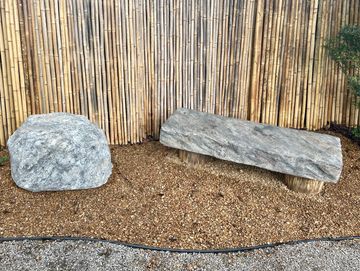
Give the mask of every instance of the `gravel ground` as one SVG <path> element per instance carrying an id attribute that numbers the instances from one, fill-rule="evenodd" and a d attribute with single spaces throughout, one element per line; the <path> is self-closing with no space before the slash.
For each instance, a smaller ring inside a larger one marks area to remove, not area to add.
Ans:
<path id="1" fill-rule="evenodd" d="M 360 235 L 360 147 L 341 135 L 344 165 L 340 181 L 336 184 L 327 184 L 319 195 L 306 195 L 288 190 L 282 182 L 283 175 L 252 167 L 216 160 L 211 160 L 202 166 L 194 168 L 188 166 L 180 161 L 175 150 L 164 147 L 159 142 L 122 146 L 111 146 L 114 167 L 111 178 L 107 184 L 97 189 L 73 191 L 32 193 L 17 187 L 11 179 L 9 163 L 0 168 L 0 237 L 31 236 L 82 236 L 162 247 L 197 249 L 207 249 L 241 247 L 293 240 L 328 237 Z"/>
<path id="2" fill-rule="evenodd" d="M 0 270 L 108 270 L 232 270 L 354 270 L 360 270 L 360 239 L 351 241 L 329 242 L 329 241 L 306 243 L 294 245 L 283 245 L 273 248 L 263 249 L 250 252 L 219 254 L 195 254 L 153 251 L 130 248 L 124 246 L 102 242 L 68 241 L 16 241 L 0 243 Z"/>

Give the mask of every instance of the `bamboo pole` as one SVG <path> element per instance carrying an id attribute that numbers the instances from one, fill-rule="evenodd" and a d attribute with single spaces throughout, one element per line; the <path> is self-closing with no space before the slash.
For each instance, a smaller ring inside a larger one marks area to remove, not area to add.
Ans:
<path id="1" fill-rule="evenodd" d="M 302 63 L 301 63 L 303 56 L 302 57 L 301 43 L 303 39 L 303 28 L 302 30 L 303 16 L 304 12 L 299 12 L 298 17 L 296 28 L 297 32 L 296 38 L 294 42 L 295 44 L 295 65 L 294 70 L 295 68 L 294 80 L 295 78 L 294 87 L 295 99 L 294 101 L 292 119 L 291 127 L 299 128 L 299 116 L 301 113 L 302 105 L 301 107 L 302 98 L 301 87 Z M 298 10 L 302 11 L 303 5 L 300 1 L 297 7 Z"/>
<path id="2" fill-rule="evenodd" d="M 272 0 L 266 0 L 265 9 L 264 29 L 263 38 L 263 43 L 261 59 L 260 81 L 261 95 L 261 102 L 260 117 L 259 121 L 262 122 L 266 121 L 267 88 L 267 84 L 266 79 L 267 75 L 266 72 L 267 66 L 269 59 L 269 50 L 270 46 L 269 41 L 270 31 L 270 1 Z"/>
<path id="3" fill-rule="evenodd" d="M 20 35 L 20 22 L 21 18 L 19 18 L 18 11 L 17 2 L 12 2 L 13 5 L 12 8 L 14 16 L 13 18 L 14 22 L 15 30 L 13 33 L 13 39 L 15 43 L 16 47 L 14 48 L 15 52 L 15 65 L 17 72 L 17 82 L 19 90 L 17 99 L 19 104 L 19 121 L 20 121 L 18 125 L 21 125 L 27 115 L 26 101 L 25 92 L 25 81 L 24 72 L 23 55 Z"/>
<path id="4" fill-rule="evenodd" d="M 282 86 L 283 75 L 282 68 L 282 64 L 284 60 L 284 52 L 283 48 L 285 48 L 286 37 L 284 25 L 285 25 L 285 21 L 288 15 L 288 10 L 286 6 L 286 2 L 284 3 L 280 3 L 280 22 L 278 27 L 279 35 L 278 42 L 276 46 L 279 47 L 275 72 L 275 76 L 274 89 L 275 93 L 273 102 L 275 107 L 273 110 L 276 112 L 273 112 L 272 124 L 276 125 L 279 123 L 280 101 Z"/>
<path id="5" fill-rule="evenodd" d="M 5 145 L 6 141 L 6 131 L 7 133 L 6 126 L 6 118 L 4 114 L 5 112 L 5 110 L 0 110 L 0 145 Z M 4 84 L 2 77 L 3 72 L 2 69 L 1 64 L 0 67 L 0 105 L 2 109 L 5 109 L 4 90 L 6 86 Z M 0 30 L 0 39 L 2 35 Z"/>
<path id="6" fill-rule="evenodd" d="M 28 65 L 28 58 L 27 54 L 28 52 L 26 47 L 25 34 L 26 34 L 25 30 L 25 26 L 23 10 L 23 6 L 21 2 L 17 1 L 15 10 L 16 14 L 15 23 L 17 23 L 18 31 L 16 36 L 18 45 L 18 52 L 19 60 L 18 58 L 19 68 L 20 84 L 21 96 L 23 111 L 22 120 L 23 122 L 28 115 L 28 110 L 31 110 L 29 95 L 29 88 Z"/>
<path id="7" fill-rule="evenodd" d="M 126 104 L 126 59 L 124 55 L 125 42 L 123 42 L 123 38 L 125 35 L 125 25 L 121 23 L 121 27 L 119 27 L 119 36 L 118 40 L 119 44 L 119 57 L 120 61 L 119 62 L 120 66 L 119 67 L 120 89 L 121 105 L 120 103 L 121 109 L 121 118 L 122 124 L 123 140 L 122 142 L 126 144 L 129 142 L 128 121 L 127 109 Z M 120 6 L 117 12 L 117 18 L 119 22 L 122 21 L 123 15 L 123 8 L 124 7 Z"/>
<path id="8" fill-rule="evenodd" d="M 314 93 L 313 86 L 313 79 L 314 75 L 313 72 L 315 67 L 314 66 L 315 58 L 316 32 L 316 28 L 317 26 L 315 21 L 312 21 L 311 26 L 312 24 L 312 26 L 309 37 L 310 37 L 310 46 L 309 50 L 311 51 L 310 56 L 309 63 L 310 61 L 309 76 L 307 88 L 308 97 L 307 100 L 307 109 L 306 113 L 307 115 L 306 122 L 306 126 L 310 129 L 312 129 L 312 119 L 311 117 L 313 109 L 314 104 L 313 102 L 314 98 L 313 91 Z M 313 20 L 318 16 L 319 8 L 319 2 L 320 1 L 316 0 L 312 8 L 312 20 Z"/>
<path id="9" fill-rule="evenodd" d="M 264 0 L 260 0 L 257 2 L 256 13 L 255 35 L 254 46 L 254 50 L 252 64 L 253 66 L 251 74 L 252 74 L 250 89 L 251 87 L 250 98 L 250 120 L 260 122 L 260 97 L 261 95 L 259 81 L 260 83 L 261 66 L 262 36 L 263 30 L 262 32 L 264 20 Z"/>
<path id="10" fill-rule="evenodd" d="M 245 74 L 246 76 L 244 89 L 245 89 L 242 96 L 244 97 L 243 100 L 243 107 L 242 114 L 240 117 L 243 119 L 248 119 L 249 117 L 249 110 L 250 106 L 248 104 L 249 100 L 251 75 L 250 75 L 252 63 L 251 62 L 252 48 L 254 36 L 254 23 L 253 23 L 255 19 L 255 0 L 250 0 L 249 5 L 247 9 L 250 9 L 250 12 L 243 11 L 248 15 L 245 24 L 246 34 L 247 32 L 246 48 L 245 53 L 246 51 L 245 62 L 246 70 Z"/>
<path id="11" fill-rule="evenodd" d="M 51 75 L 52 89 L 53 95 L 54 111 L 57 112 L 61 110 L 61 86 L 59 80 L 60 78 L 59 67 L 58 44 L 56 34 L 56 17 L 55 13 L 56 5 L 55 1 L 50 1 L 47 3 L 48 33 L 49 38 L 50 56 L 50 67 Z"/>
<path id="12" fill-rule="evenodd" d="M 116 85 L 118 81 L 118 76 L 117 65 L 118 63 L 117 52 L 118 43 L 116 37 L 115 18 L 116 10 L 112 7 L 117 7 L 113 1 L 109 0 L 107 8 L 109 9 L 109 26 L 110 28 L 109 32 L 111 42 L 111 46 L 109 46 L 110 68 L 111 74 L 108 78 L 109 85 L 108 90 L 109 104 L 111 98 L 112 105 L 109 109 L 112 115 L 109 117 L 109 121 L 111 136 L 111 144 L 119 144 L 119 134 L 120 130 L 118 125 L 119 119 L 118 115 L 119 111 L 119 106 L 118 89 Z"/>
<path id="13" fill-rule="evenodd" d="M 7 91 L 6 93 L 7 87 L 7 72 L 5 63 L 5 53 L 3 31 L 2 27 L 0 27 L 0 58 L 2 59 L 0 67 L 0 104 L 1 108 L 0 113 L 0 133 L 0 144 L 5 146 L 6 142 L 6 138 L 9 136 L 7 118 L 6 113 L 10 111 L 5 109 L 7 109 L 6 102 L 7 104 Z M 2 7 L 1 2 L 0 4 L 0 19 L 1 25 L 5 25 L 5 18 L 3 18 Z"/>
<path id="14" fill-rule="evenodd" d="M 9 57 L 9 61 L 7 62 L 8 66 L 9 75 L 8 86 L 11 91 L 9 94 L 10 98 L 10 103 L 12 106 L 12 116 L 13 128 L 17 127 L 20 123 L 20 114 L 21 114 L 19 106 L 19 89 L 17 68 L 16 57 L 14 50 L 16 47 L 16 42 L 14 39 L 14 35 L 15 27 L 13 17 L 14 16 L 13 12 L 13 8 L 12 1 L 5 1 L 5 14 L 7 23 L 8 23 L 6 35 L 5 39 L 7 38 L 8 47 L 7 49 Z"/>
<path id="15" fill-rule="evenodd" d="M 9 70 L 9 64 L 8 43 L 6 32 L 6 29 L 8 24 L 5 15 L 5 2 L 1 0 L 0 5 L 1 24 L 0 29 L 0 55 L 2 60 L 1 62 L 3 86 L 4 86 L 1 97 L 1 101 L 3 102 L 4 106 L 2 106 L 3 116 L 4 114 L 4 119 L 7 118 L 5 123 L 5 119 L 2 123 L 7 125 L 2 129 L 6 130 L 6 139 L 11 135 L 15 128 L 14 126 L 11 107 L 13 107 L 10 100 L 11 90 L 11 79 L 8 74 Z"/>

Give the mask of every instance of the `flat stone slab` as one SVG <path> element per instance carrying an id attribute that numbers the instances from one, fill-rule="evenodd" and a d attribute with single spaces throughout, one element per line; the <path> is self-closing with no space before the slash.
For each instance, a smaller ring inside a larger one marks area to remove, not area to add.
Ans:
<path id="1" fill-rule="evenodd" d="M 205 113 L 182 108 L 177 110 L 161 127 L 160 142 L 166 146 L 201 154 L 215 157 L 220 159 L 267 169 L 273 171 L 295 176 L 327 182 L 337 182 L 340 178 L 342 167 L 342 156 L 340 139 L 333 136 L 306 131 L 279 127 Z"/>
<path id="2" fill-rule="evenodd" d="M 32 115 L 21 125 L 9 139 L 7 143 L 10 155 L 11 171 L 12 178 L 19 187 L 35 192 L 46 191 L 56 191 L 86 189 L 98 187 L 106 183 L 112 171 L 111 155 L 104 132 L 91 122 L 84 116 L 65 113 L 49 113 L 51 114 Z"/>

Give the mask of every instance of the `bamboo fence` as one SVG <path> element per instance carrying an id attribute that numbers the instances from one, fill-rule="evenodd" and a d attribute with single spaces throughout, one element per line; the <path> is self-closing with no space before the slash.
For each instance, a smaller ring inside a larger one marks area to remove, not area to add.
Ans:
<path id="1" fill-rule="evenodd" d="M 344 24 L 360 24 L 360 0 L 183 0 L 123 0 L 0 0 L 0 144 L 5 145 L 7 139 L 28 115 L 53 112 L 68 112 L 85 115 L 104 130 L 110 144 L 138 143 L 148 136 L 158 138 L 161 125 L 176 108 L 182 107 L 286 127 L 303 128 L 314 130 L 333 122 L 354 126 L 360 124 L 359 111 L 355 105 L 355 96 L 347 89 L 345 78 L 334 62 L 329 59 L 323 47 L 324 39 L 336 34 Z"/>

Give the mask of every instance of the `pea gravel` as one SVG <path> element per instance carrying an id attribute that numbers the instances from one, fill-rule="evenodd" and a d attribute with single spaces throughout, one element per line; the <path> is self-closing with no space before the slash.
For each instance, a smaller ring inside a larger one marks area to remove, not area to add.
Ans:
<path id="1" fill-rule="evenodd" d="M 44 192 L 34 193 L 18 188 L 11 179 L 9 163 L 0 168 L 0 237 L 33 236 L 81 236 L 161 247 L 189 249 L 218 249 L 259 245 L 263 244 L 313 238 L 360 235 L 360 147 L 349 140 L 341 136 L 344 161 L 344 167 L 340 181 L 336 184 L 327 184 L 319 195 L 306 195 L 288 190 L 282 182 L 282 175 L 252 167 L 230 163 L 219 160 L 211 160 L 202 166 L 195 168 L 189 167 L 180 161 L 175 150 L 163 146 L 158 142 L 148 142 L 144 144 L 111 147 L 113 167 L 112 175 L 108 183 L 97 189 L 57 192 Z"/>
<path id="2" fill-rule="evenodd" d="M 12 241 L 0 243 L 0 270 L 108 270 L 233 270 L 346 270 L 360 270 L 360 240 L 344 241 L 319 241 L 294 245 L 283 245 L 273 248 L 262 249 L 249 252 L 218 254 L 197 254 L 154 251 L 130 248 L 120 245 L 103 242 L 69 241 Z"/>

